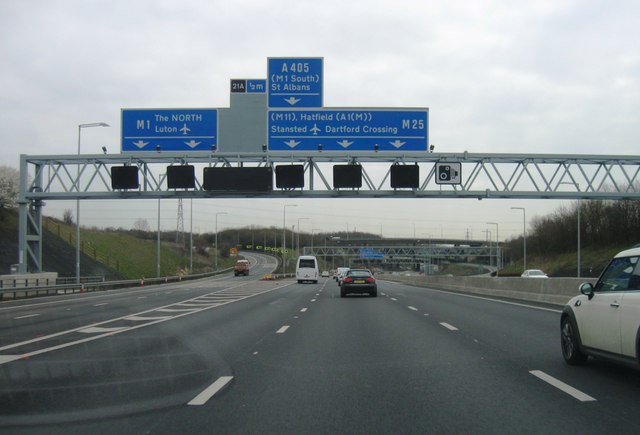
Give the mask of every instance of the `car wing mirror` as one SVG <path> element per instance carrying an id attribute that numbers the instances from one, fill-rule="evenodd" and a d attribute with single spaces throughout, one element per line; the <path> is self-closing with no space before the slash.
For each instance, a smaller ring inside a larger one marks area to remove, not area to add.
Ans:
<path id="1" fill-rule="evenodd" d="M 589 282 L 585 282 L 579 286 L 580 293 L 589 297 L 587 298 L 590 300 L 593 298 L 594 294 L 594 289 L 593 284 Z"/>

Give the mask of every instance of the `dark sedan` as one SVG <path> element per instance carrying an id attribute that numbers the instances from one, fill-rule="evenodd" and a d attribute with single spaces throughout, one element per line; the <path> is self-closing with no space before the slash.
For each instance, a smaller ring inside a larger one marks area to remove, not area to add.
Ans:
<path id="1" fill-rule="evenodd" d="M 354 293 L 368 293 L 370 296 L 377 297 L 377 283 L 370 270 L 364 269 L 350 269 L 346 274 L 342 280 L 340 293 L 341 297 L 345 297 L 347 294 Z"/>

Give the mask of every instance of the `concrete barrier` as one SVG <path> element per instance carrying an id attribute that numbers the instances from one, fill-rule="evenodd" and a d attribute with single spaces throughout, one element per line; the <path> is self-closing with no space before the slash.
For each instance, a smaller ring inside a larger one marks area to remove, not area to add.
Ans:
<path id="1" fill-rule="evenodd" d="M 0 289 L 6 289 L 30 287 L 51 286 L 55 285 L 59 274 L 56 272 L 45 272 L 41 273 L 23 274 L 0 275 Z"/>
<path id="2" fill-rule="evenodd" d="M 414 286 L 453 291 L 457 292 L 507 298 L 519 300 L 541 302 L 562 306 L 571 298 L 579 293 L 578 286 L 585 281 L 595 283 L 595 279 L 585 278 L 554 278 L 542 279 L 536 278 L 502 277 L 432 276 L 408 276 L 392 274 L 388 275 L 378 276 L 378 279 L 405 283 Z"/>

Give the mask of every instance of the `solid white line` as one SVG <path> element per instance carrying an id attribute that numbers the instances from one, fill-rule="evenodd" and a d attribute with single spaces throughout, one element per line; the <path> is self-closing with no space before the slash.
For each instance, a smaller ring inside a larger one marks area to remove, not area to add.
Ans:
<path id="1" fill-rule="evenodd" d="M 459 329 L 445 322 L 442 322 L 439 324 L 446 328 L 452 331 L 456 331 Z"/>
<path id="2" fill-rule="evenodd" d="M 172 316 L 157 316 L 153 317 L 149 316 L 150 317 L 140 316 L 129 316 L 131 317 L 127 317 L 123 320 L 134 321 L 149 321 L 164 320 L 172 318 Z"/>
<path id="3" fill-rule="evenodd" d="M 15 319 L 13 320 L 29 318 L 33 317 L 40 316 L 40 314 L 31 314 L 29 315 L 25 315 L 13 318 Z"/>
<path id="4" fill-rule="evenodd" d="M 288 325 L 284 325 L 286 326 L 282 326 L 278 331 L 275 332 L 279 334 L 286 332 L 289 328 L 290 326 Z"/>
<path id="5" fill-rule="evenodd" d="M 562 310 L 543 307 L 521 303 L 508 301 L 487 297 L 468 294 L 459 293 L 451 291 L 439 290 L 427 287 L 419 287 L 429 291 L 449 294 L 451 295 L 474 299 L 479 299 L 503 304 L 516 306 L 550 312 L 557 313 L 561 313 Z M 398 284 L 403 285 L 399 282 L 389 281 L 385 281 L 385 282 Z"/>
<path id="6" fill-rule="evenodd" d="M 212 384 L 204 390 L 188 403 L 188 405 L 203 405 L 232 380 L 234 376 L 223 376 L 219 378 Z"/>
<path id="7" fill-rule="evenodd" d="M 0 355 L 0 364 L 4 364 L 5 363 L 14 361 L 22 358 L 22 355 Z"/>
<path id="8" fill-rule="evenodd" d="M 393 298 L 389 298 L 393 301 L 397 301 L 397 299 L 392 297 Z"/>
<path id="9" fill-rule="evenodd" d="M 108 305 L 108 303 L 98 303 L 100 304 L 95 304 L 92 306 L 96 307 L 106 305 Z"/>
<path id="10" fill-rule="evenodd" d="M 596 399 L 588 395 L 541 371 L 537 370 L 530 371 L 530 373 L 535 376 L 553 386 L 570 395 L 576 399 L 582 402 L 592 401 L 596 401 Z"/>
<path id="11" fill-rule="evenodd" d="M 303 308 L 299 311 L 302 312 L 306 312 L 308 308 Z"/>
<path id="12" fill-rule="evenodd" d="M 128 327 L 110 327 L 112 328 L 104 327 L 87 327 L 89 328 L 81 329 L 76 332 L 94 334 L 99 334 L 111 332 L 122 331 L 130 328 Z"/>
<path id="13" fill-rule="evenodd" d="M 412 306 L 408 306 L 409 309 L 413 311 L 418 311 L 418 309 Z"/>

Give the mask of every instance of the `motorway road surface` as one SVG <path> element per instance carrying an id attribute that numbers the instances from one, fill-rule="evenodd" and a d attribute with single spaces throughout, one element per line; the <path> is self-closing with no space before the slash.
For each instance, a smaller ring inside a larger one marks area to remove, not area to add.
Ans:
<path id="1" fill-rule="evenodd" d="M 563 364 L 559 340 L 559 310 L 467 296 L 379 281 L 379 297 L 355 296 L 341 299 L 334 279 L 321 279 L 318 284 L 297 284 L 294 280 L 262 281 L 258 279 L 276 265 L 269 256 L 248 254 L 253 264 L 250 277 L 224 276 L 175 284 L 1 303 L 0 317 L 0 433 L 128 434 L 345 433 L 353 434 L 392 433 L 547 433 L 568 434 L 637 433 L 640 420 L 640 372 L 594 359 L 578 369 Z"/>

